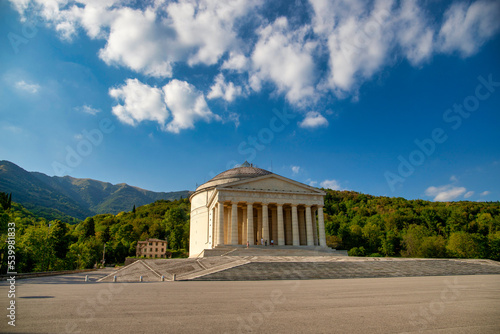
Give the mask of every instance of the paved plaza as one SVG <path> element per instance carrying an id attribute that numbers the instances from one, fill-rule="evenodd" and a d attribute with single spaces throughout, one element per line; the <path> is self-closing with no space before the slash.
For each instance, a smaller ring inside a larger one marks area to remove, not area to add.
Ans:
<path id="1" fill-rule="evenodd" d="M 16 328 L 8 326 L 5 314 L 0 325 L 0 332 L 5 333 L 239 333 L 475 333 L 500 333 L 500 274 L 476 275 L 299 280 L 239 281 L 193 281 L 126 283 L 96 282 L 113 271 L 107 270 L 95 272 L 17 280 L 16 285 Z M 8 301 L 7 297 L 8 287 L 6 282 L 1 282 L 0 293 L 4 311 Z M 91 281 L 84 282 L 86 273 Z"/>

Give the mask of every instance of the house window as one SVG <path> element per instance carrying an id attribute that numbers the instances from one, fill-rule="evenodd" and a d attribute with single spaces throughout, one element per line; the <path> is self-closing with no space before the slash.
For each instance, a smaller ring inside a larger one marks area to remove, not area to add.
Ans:
<path id="1" fill-rule="evenodd" d="M 157 258 L 157 256 L 159 255 L 155 254 L 155 258 Z"/>
<path id="2" fill-rule="evenodd" d="M 158 242 L 156 242 L 156 246 L 158 246 Z"/>
<path id="3" fill-rule="evenodd" d="M 150 248 L 150 252 L 154 251 L 153 250 L 153 248 Z"/>
<path id="4" fill-rule="evenodd" d="M 155 252 L 159 251 L 158 250 L 158 248 L 155 248 Z"/>
<path id="5" fill-rule="evenodd" d="M 152 242 L 149 242 L 149 245 L 152 246 Z"/>

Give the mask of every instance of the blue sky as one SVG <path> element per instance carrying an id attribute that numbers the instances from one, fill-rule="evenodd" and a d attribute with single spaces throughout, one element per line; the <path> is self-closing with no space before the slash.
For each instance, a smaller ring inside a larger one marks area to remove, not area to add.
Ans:
<path id="1" fill-rule="evenodd" d="M 496 1 L 280 1 L 236 0 L 122 1 L 12 0 L 0 2 L 2 46 L 0 50 L 0 159 L 9 160 L 30 171 L 124 183 L 156 191 L 191 190 L 222 171 L 247 160 L 260 167 L 313 186 L 352 190 L 370 194 L 443 201 L 455 200 L 492 201 L 500 200 L 500 57 L 500 3 Z"/>

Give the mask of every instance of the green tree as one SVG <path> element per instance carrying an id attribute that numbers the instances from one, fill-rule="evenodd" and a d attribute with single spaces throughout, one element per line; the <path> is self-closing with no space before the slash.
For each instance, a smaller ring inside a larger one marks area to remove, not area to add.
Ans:
<path id="1" fill-rule="evenodd" d="M 420 249 L 418 256 L 426 258 L 442 258 L 446 257 L 446 240 L 440 235 L 436 236 L 432 236 L 424 237 L 421 244 Z"/>
<path id="2" fill-rule="evenodd" d="M 461 258 L 474 258 L 479 257 L 479 248 L 477 244 L 472 235 L 463 231 L 455 232 L 451 234 L 447 244 L 446 248 L 451 256 Z"/>
<path id="3" fill-rule="evenodd" d="M 92 217 L 90 217 L 86 219 L 85 220 L 82 224 L 83 230 L 83 237 L 86 238 L 93 236 L 95 236 L 95 225 L 94 218 Z"/>
<path id="4" fill-rule="evenodd" d="M 411 225 L 406 231 L 402 238 L 403 242 L 404 250 L 402 250 L 402 255 L 406 257 L 421 257 L 421 246 L 423 241 L 425 237 L 429 236 L 429 231 L 425 226 L 417 225 Z"/>
<path id="5" fill-rule="evenodd" d="M 178 249 L 187 248 L 186 237 L 187 230 L 186 229 L 187 217 L 183 209 L 177 208 L 173 208 L 167 211 L 165 215 L 166 235 L 168 239 L 169 247 L 171 249 Z"/>
<path id="6" fill-rule="evenodd" d="M 59 220 L 52 221 L 49 236 L 49 241 L 54 252 L 57 257 L 61 259 L 64 259 L 68 250 L 70 239 L 68 234 L 69 232 L 69 228 L 67 224 Z"/>

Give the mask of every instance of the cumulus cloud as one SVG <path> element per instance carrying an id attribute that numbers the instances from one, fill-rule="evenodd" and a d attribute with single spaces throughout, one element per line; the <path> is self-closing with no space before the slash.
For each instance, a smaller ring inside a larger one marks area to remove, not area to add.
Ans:
<path id="1" fill-rule="evenodd" d="M 481 193 L 480 196 L 486 196 L 490 194 L 492 192 L 488 191 L 485 191 Z"/>
<path id="2" fill-rule="evenodd" d="M 340 186 L 339 182 L 333 179 L 331 180 L 325 180 L 320 183 L 320 185 L 323 189 L 324 188 L 335 190 L 341 190 L 341 186 Z"/>
<path id="3" fill-rule="evenodd" d="M 153 9 L 147 9 L 144 11 L 127 8 L 122 8 L 113 13 L 115 17 L 111 24 L 106 46 L 100 50 L 99 55 L 101 59 L 110 65 L 123 65 L 137 72 L 156 77 L 172 77 L 172 60 L 176 59 L 179 53 L 183 51 L 182 46 L 177 44 L 173 38 L 175 32 L 169 27 L 164 24 L 157 22 L 157 15 Z"/>
<path id="4" fill-rule="evenodd" d="M 112 108 L 112 112 L 122 122 L 134 126 L 143 121 L 153 121 L 158 123 L 163 130 L 175 133 L 179 133 L 182 130 L 194 127 L 194 123 L 200 120 L 208 122 L 213 119 L 220 120 L 220 117 L 212 113 L 206 103 L 203 93 L 199 92 L 194 86 L 184 81 L 180 81 L 175 79 L 166 84 L 162 89 L 144 84 L 136 79 L 128 79 L 124 85 L 109 90 L 109 95 L 117 100 L 120 103 Z"/>
<path id="5" fill-rule="evenodd" d="M 40 87 L 38 84 L 30 83 L 25 82 L 27 81 L 22 80 L 15 82 L 15 88 L 32 94 L 36 94 L 39 91 Z"/>
<path id="6" fill-rule="evenodd" d="M 254 90 L 260 91 L 260 81 L 265 80 L 272 81 L 277 87 L 279 92 L 285 93 L 287 100 L 291 102 L 299 104 L 308 99 L 314 98 L 315 92 L 315 85 L 317 69 L 312 54 L 317 45 L 315 41 L 309 40 L 306 38 L 309 28 L 305 27 L 298 29 L 291 29 L 286 18 L 281 16 L 275 22 L 264 27 L 259 32 L 259 38 L 251 57 L 254 72 L 252 73 L 251 85 Z"/>
<path id="7" fill-rule="evenodd" d="M 195 89 L 195 87 L 187 82 L 174 79 L 164 86 L 163 89 L 165 96 L 165 102 L 168 108 L 172 113 L 173 119 L 167 126 L 167 130 L 172 132 L 177 133 L 184 129 L 194 128 L 194 122 L 201 120 L 208 122 L 214 119 L 217 120 L 222 120 L 219 116 L 212 113 L 207 104 L 203 94 Z"/>
<path id="8" fill-rule="evenodd" d="M 305 118 L 299 124 L 300 127 L 305 128 L 313 129 L 315 128 L 324 126 L 325 128 L 329 124 L 327 119 L 318 112 L 314 111 L 311 111 L 307 113 Z"/>
<path id="9" fill-rule="evenodd" d="M 221 72 L 215 79 L 215 83 L 211 86 L 210 91 L 207 95 L 207 99 L 221 98 L 228 102 L 232 102 L 236 97 L 243 95 L 242 86 L 237 86 L 232 82 L 226 82 L 223 74 Z"/>
<path id="10" fill-rule="evenodd" d="M 143 121 L 155 121 L 164 128 L 169 115 L 168 111 L 163 100 L 163 94 L 161 89 L 144 84 L 137 79 L 127 79 L 125 85 L 120 86 L 109 90 L 109 95 L 118 101 L 122 103 L 117 105 L 112 108 L 112 113 L 122 122 L 134 126 Z"/>
<path id="11" fill-rule="evenodd" d="M 451 185 L 445 185 L 437 187 L 432 186 L 426 189 L 425 195 L 433 197 L 433 201 L 451 201 L 465 194 L 467 189 L 463 187 L 458 187 Z"/>
<path id="12" fill-rule="evenodd" d="M 480 46 L 497 33 L 500 28 L 500 2 L 492 0 L 493 1 L 477 1 L 469 4 L 462 2 L 454 3 L 446 12 L 444 16 L 445 20 L 439 32 L 439 47 L 444 52 L 450 53 L 456 51 L 460 53 L 463 57 L 469 56 L 477 52 Z"/>
<path id="13" fill-rule="evenodd" d="M 300 170 L 300 166 L 292 166 L 294 165 L 290 166 L 291 170 L 292 170 L 293 174 L 298 174 Z"/>

